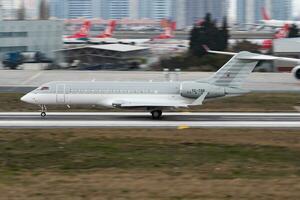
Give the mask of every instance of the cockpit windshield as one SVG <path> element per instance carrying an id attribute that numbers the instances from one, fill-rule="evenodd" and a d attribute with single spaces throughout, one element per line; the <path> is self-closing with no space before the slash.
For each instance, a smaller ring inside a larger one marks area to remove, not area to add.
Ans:
<path id="1" fill-rule="evenodd" d="M 46 86 L 44 86 L 39 89 L 42 91 L 48 91 L 50 88 Z"/>

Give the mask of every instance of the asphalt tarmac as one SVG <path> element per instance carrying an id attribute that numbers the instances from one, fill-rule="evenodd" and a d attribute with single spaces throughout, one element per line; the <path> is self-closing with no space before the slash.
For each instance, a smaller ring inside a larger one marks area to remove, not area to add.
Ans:
<path id="1" fill-rule="evenodd" d="M 162 119 L 158 120 L 152 120 L 150 113 L 136 112 L 128 112 L 82 113 L 51 113 L 49 112 L 45 118 L 41 117 L 39 113 L 0 113 L 0 128 L 128 128 L 175 128 L 179 129 L 194 128 L 300 128 L 300 113 L 175 113 L 164 113 Z"/>

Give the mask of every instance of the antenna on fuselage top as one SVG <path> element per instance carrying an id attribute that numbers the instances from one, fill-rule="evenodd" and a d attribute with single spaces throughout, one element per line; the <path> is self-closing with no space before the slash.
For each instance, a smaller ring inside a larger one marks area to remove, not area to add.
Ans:
<path id="1" fill-rule="evenodd" d="M 176 68 L 175 71 L 175 81 L 179 81 L 181 70 L 182 69 Z"/>
<path id="2" fill-rule="evenodd" d="M 169 72 L 171 71 L 167 68 L 166 68 L 162 71 L 164 72 L 164 76 L 166 81 L 172 81 L 170 82 L 175 81 L 179 81 L 180 73 L 181 73 L 181 69 L 177 68 L 173 71 L 175 72 Z"/>
<path id="3" fill-rule="evenodd" d="M 170 81 L 171 80 L 170 77 L 171 79 L 170 74 L 170 70 L 168 68 L 164 68 L 163 70 L 165 79 L 166 81 Z"/>

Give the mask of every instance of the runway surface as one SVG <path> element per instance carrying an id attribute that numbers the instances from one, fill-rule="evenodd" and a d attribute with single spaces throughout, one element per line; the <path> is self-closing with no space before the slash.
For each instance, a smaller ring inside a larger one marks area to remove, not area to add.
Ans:
<path id="1" fill-rule="evenodd" d="M 164 113 L 162 120 L 152 120 L 150 113 L 136 112 L 126 112 L 84 113 L 51 113 L 49 112 L 45 118 L 41 118 L 40 113 L 0 113 L 0 128 L 98 128 L 163 128 L 176 128 L 180 129 L 191 128 L 300 128 L 300 113 L 174 113 Z"/>

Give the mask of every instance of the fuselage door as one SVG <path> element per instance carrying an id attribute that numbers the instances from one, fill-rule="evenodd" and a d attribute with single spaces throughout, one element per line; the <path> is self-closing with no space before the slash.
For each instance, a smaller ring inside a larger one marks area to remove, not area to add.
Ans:
<path id="1" fill-rule="evenodd" d="M 62 104 L 65 103 L 65 85 L 63 84 L 58 84 L 56 88 L 56 99 L 57 103 L 58 103 Z"/>

